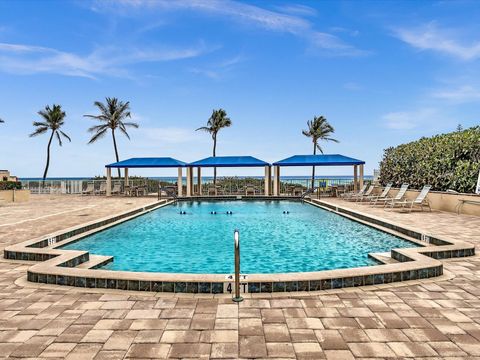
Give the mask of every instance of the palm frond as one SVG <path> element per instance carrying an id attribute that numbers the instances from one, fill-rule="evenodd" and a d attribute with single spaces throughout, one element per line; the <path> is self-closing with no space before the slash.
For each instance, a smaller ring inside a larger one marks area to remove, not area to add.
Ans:
<path id="1" fill-rule="evenodd" d="M 49 128 L 47 127 L 41 127 L 37 128 L 34 132 L 29 135 L 29 137 L 33 137 L 43 134 L 48 131 Z"/>
<path id="2" fill-rule="evenodd" d="M 89 144 L 91 144 L 95 142 L 99 139 L 105 136 L 106 132 L 107 132 L 108 128 L 104 128 L 106 129 L 99 131 L 92 137 L 88 143 Z"/>
<path id="3" fill-rule="evenodd" d="M 106 124 L 102 125 L 97 125 L 90 127 L 87 131 L 92 133 L 95 132 L 101 131 L 109 128 L 110 127 Z"/>
<path id="4" fill-rule="evenodd" d="M 4 123 L 5 121 L 4 120 L 0 118 L 0 123 Z"/>
<path id="5" fill-rule="evenodd" d="M 122 133 L 130 140 L 130 137 L 128 133 L 124 127 L 120 126 L 119 128 Z"/>
<path id="6" fill-rule="evenodd" d="M 68 142 L 71 142 L 71 138 L 65 133 L 63 131 L 59 130 L 60 134 L 68 140 L 70 141 Z"/>
<path id="7" fill-rule="evenodd" d="M 55 134 L 59 143 L 59 146 L 62 146 L 62 141 L 60 135 L 58 131 L 55 131 Z"/>
<path id="8" fill-rule="evenodd" d="M 122 123 L 124 127 L 128 127 L 139 128 L 139 124 L 132 122 L 122 122 Z"/>
<path id="9" fill-rule="evenodd" d="M 49 127 L 49 124 L 46 122 L 40 122 L 34 121 L 33 124 L 34 127 Z"/>

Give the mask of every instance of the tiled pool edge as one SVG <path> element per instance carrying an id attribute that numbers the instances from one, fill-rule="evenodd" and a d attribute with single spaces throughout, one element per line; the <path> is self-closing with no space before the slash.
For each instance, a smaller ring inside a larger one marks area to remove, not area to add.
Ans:
<path id="1" fill-rule="evenodd" d="M 392 256 L 400 263 L 367 267 L 306 273 L 270 274 L 249 275 L 248 282 L 249 293 L 294 292 L 314 291 L 383 284 L 434 277 L 444 274 L 442 263 L 435 259 L 448 258 L 439 256 L 428 256 L 427 252 L 447 255 L 468 256 L 474 254 L 474 247 L 470 244 L 436 239 L 441 245 L 432 247 L 400 249 L 392 250 Z M 75 268 L 80 264 L 87 262 L 91 259 L 87 251 L 62 250 L 51 248 L 32 247 L 32 241 L 17 244 L 29 253 L 34 253 L 33 261 L 45 261 L 31 267 L 27 273 L 28 281 L 39 283 L 75 286 L 81 288 L 95 288 L 144 291 L 213 294 L 223 293 L 224 275 L 198 274 L 169 274 L 129 272 L 102 270 L 93 270 L 89 268 Z M 147 207 L 143 207 L 126 212 L 130 214 L 140 209 L 140 213 L 135 213 L 131 216 L 140 216 Z M 30 260 L 30 256 L 21 256 L 20 260 Z M 152 209 L 160 205 L 156 203 L 148 206 Z M 423 251 L 430 248 L 437 251 Z M 406 231 L 412 231 L 404 228 L 397 228 Z M 92 230 L 101 231 L 102 227 Z M 12 251 L 9 246 L 5 251 Z M 74 234 L 71 239 L 76 242 Z M 452 246 L 458 249 L 447 249 Z M 364 216 L 366 221 L 370 217 Z M 111 226 L 115 225 L 112 219 Z M 114 219 L 119 215 L 109 218 Z M 108 227 L 108 223 L 102 225 Z M 391 226 L 396 225 L 384 223 Z"/>

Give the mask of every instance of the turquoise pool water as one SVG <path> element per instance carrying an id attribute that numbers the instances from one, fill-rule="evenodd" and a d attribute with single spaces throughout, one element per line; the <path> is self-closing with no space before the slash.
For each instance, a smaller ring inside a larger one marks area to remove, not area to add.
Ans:
<path id="1" fill-rule="evenodd" d="M 63 247 L 65 249 L 87 250 L 94 254 L 114 256 L 114 261 L 104 268 L 118 270 L 156 272 L 201 273 L 231 273 L 233 269 L 233 229 L 239 229 L 241 241 L 241 267 L 243 273 L 268 273 L 301 272 L 364 266 L 377 264 L 366 255 L 370 252 L 383 252 L 395 248 L 416 246 L 417 245 L 308 204 L 285 201 L 226 201 L 222 202 L 182 202 L 162 208 Z M 234 214 L 227 215 L 228 210 Z"/>

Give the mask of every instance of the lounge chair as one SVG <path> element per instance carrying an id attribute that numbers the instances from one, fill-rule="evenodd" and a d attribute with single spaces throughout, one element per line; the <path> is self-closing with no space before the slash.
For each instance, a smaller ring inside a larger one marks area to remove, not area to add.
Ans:
<path id="1" fill-rule="evenodd" d="M 82 191 L 82 195 L 94 195 L 95 190 L 94 188 L 94 184 L 92 183 L 88 183 L 86 189 Z"/>
<path id="2" fill-rule="evenodd" d="M 382 199 L 377 199 L 377 201 L 371 206 L 382 205 L 385 207 L 390 203 L 403 200 L 408 189 L 409 185 L 404 183 L 401 186 L 395 197 L 390 197 L 388 198 L 386 197 Z"/>
<path id="3" fill-rule="evenodd" d="M 248 196 L 249 194 L 254 195 L 256 194 L 256 190 L 254 186 L 252 185 L 246 185 L 245 190 L 245 195 Z"/>
<path id="4" fill-rule="evenodd" d="M 117 194 L 117 195 L 121 194 L 121 184 L 117 183 L 113 186 L 111 193 L 112 195 Z"/>
<path id="5" fill-rule="evenodd" d="M 369 201 L 369 204 L 374 205 L 378 200 L 385 199 L 388 195 L 389 191 L 390 191 L 393 185 L 393 183 L 388 183 L 383 190 L 381 194 L 377 195 L 372 195 L 370 196 L 366 199 L 365 200 Z"/>
<path id="6" fill-rule="evenodd" d="M 357 192 L 353 192 L 355 191 L 345 193 L 340 196 L 341 198 L 347 200 L 353 196 L 358 196 L 362 194 L 366 191 L 368 185 L 366 184 L 364 184 L 362 188 Z"/>
<path id="7" fill-rule="evenodd" d="M 430 185 L 425 185 L 420 192 L 417 197 L 413 200 L 407 200 L 407 199 L 396 201 L 392 201 L 389 207 L 394 208 L 399 207 L 403 210 L 408 210 L 408 212 L 411 212 L 414 206 L 419 206 L 422 212 L 424 207 L 428 207 L 429 211 L 432 211 L 427 197 L 431 187 Z"/>
<path id="8" fill-rule="evenodd" d="M 369 197 L 372 193 L 375 187 L 373 186 L 375 185 L 370 185 L 366 191 L 362 194 L 356 195 L 354 195 L 347 200 L 352 201 L 361 201 L 365 198 Z"/>
<path id="9" fill-rule="evenodd" d="M 217 189 L 216 187 L 212 185 L 213 186 L 209 186 L 208 189 L 208 193 L 209 197 L 211 195 L 216 196 L 217 194 Z"/>
<path id="10" fill-rule="evenodd" d="M 102 195 L 106 194 L 106 183 L 104 182 L 103 181 L 100 185 L 99 191 L 98 189 L 97 191 L 96 189 L 95 194 Z"/>

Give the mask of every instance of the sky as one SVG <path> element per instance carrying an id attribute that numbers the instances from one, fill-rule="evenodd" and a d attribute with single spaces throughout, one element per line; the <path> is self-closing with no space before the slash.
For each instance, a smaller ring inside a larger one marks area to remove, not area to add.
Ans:
<path id="1" fill-rule="evenodd" d="M 47 105 L 60 104 L 67 114 L 63 130 L 72 138 L 72 143 L 53 144 L 49 177 L 91 176 L 104 174 L 104 165 L 115 161 L 111 137 L 105 137 L 95 144 L 87 145 L 90 135 L 86 130 L 96 122 L 82 115 L 98 113 L 92 103 L 112 96 L 131 103 L 132 118 L 141 128 L 128 130 L 132 139 L 119 138 L 120 157 L 170 156 L 188 162 L 211 156 L 212 141 L 208 134 L 194 130 L 205 125 L 213 109 L 224 108 L 234 125 L 220 132 L 216 155 L 251 155 L 271 163 L 294 154 L 310 154 L 313 150 L 312 141 L 301 134 L 307 122 L 315 116 L 324 115 L 335 129 L 334 136 L 340 143 L 321 143 L 325 153 L 339 153 L 366 161 L 365 174 L 373 174 L 385 148 L 440 133 L 454 131 L 459 123 L 465 128 L 480 124 L 480 3 L 476 1 L 320 1 L 140 0 L 26 1 L 0 0 L 0 117 L 6 122 L 0 125 L 0 166 L 21 177 L 41 177 L 45 163 L 48 135 L 31 138 L 32 122 L 40 119 L 36 113 Z M 262 175 L 262 169 L 221 169 L 219 175 Z M 324 168 L 316 170 L 319 175 L 350 175 L 352 168 Z M 139 175 L 175 176 L 176 169 L 134 171 Z M 284 171 L 284 175 L 308 175 L 308 168 L 291 168 Z"/>

